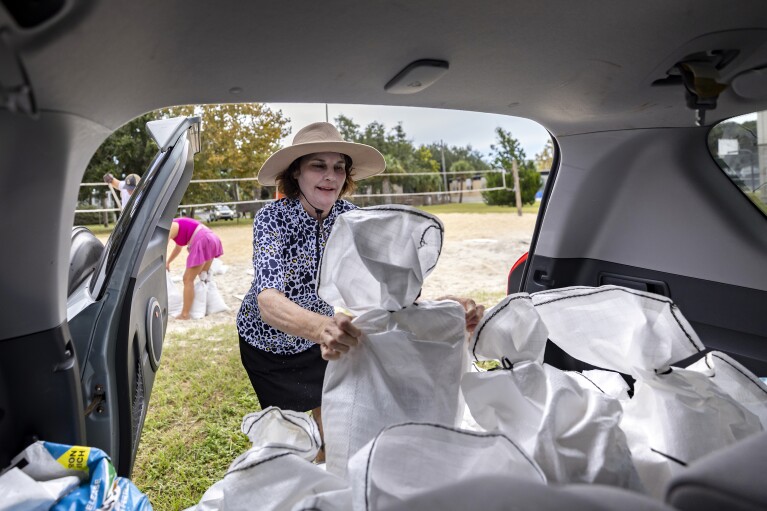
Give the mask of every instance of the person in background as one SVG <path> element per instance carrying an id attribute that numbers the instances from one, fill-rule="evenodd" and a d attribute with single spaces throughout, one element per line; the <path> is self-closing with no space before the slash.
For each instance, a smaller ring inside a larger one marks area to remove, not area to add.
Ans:
<path id="1" fill-rule="evenodd" d="M 114 188 L 119 190 L 121 195 L 120 204 L 121 209 L 125 209 L 124 208 L 133 192 L 141 179 L 137 174 L 130 174 L 122 181 L 118 180 L 110 173 L 106 173 L 103 177 L 105 183 Z"/>
<path id="2" fill-rule="evenodd" d="M 360 331 L 346 314 L 335 314 L 331 306 L 319 298 L 316 291 L 316 275 L 328 235 L 339 215 L 357 207 L 341 197 L 353 193 L 356 181 L 384 172 L 386 164 L 381 153 L 371 146 L 344 141 L 336 128 L 325 121 L 307 125 L 297 133 L 291 145 L 272 154 L 259 170 L 258 179 L 262 186 L 277 186 L 278 193 L 284 196 L 258 210 L 254 222 L 253 247 L 254 281 L 242 304 L 237 319 L 241 359 L 262 408 L 270 406 L 299 411 L 311 411 L 322 433 L 321 410 L 322 387 L 327 360 L 337 359 L 359 343 Z M 468 326 L 474 327 L 481 317 L 483 309 L 463 299 Z M 317 461 L 322 461 L 325 454 L 321 451 Z"/>
<path id="3" fill-rule="evenodd" d="M 169 237 L 175 244 L 166 262 L 166 269 L 170 271 L 171 262 L 179 255 L 183 246 L 187 246 L 188 252 L 185 271 L 183 277 L 183 296 L 182 309 L 177 319 L 185 320 L 190 319 L 190 312 L 194 298 L 194 279 L 203 272 L 208 272 L 214 259 L 223 255 L 223 248 L 220 238 L 209 228 L 195 219 L 183 217 L 173 219 L 170 231 Z"/>

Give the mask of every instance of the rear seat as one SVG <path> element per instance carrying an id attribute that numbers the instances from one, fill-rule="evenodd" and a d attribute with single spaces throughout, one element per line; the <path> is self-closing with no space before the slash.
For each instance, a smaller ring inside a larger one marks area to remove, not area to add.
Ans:
<path id="1" fill-rule="evenodd" d="M 71 238 L 70 261 L 68 277 L 67 296 L 71 295 L 95 269 L 99 261 L 104 250 L 104 245 L 91 231 L 84 227 L 80 226 L 75 226 L 72 230 Z"/>

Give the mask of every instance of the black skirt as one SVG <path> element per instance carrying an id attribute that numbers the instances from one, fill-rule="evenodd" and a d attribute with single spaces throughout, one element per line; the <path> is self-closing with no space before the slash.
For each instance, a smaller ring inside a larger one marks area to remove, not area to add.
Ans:
<path id="1" fill-rule="evenodd" d="M 320 345 L 314 345 L 307 350 L 294 355 L 278 355 L 261 350 L 251 345 L 240 336 L 240 352 L 243 365 L 248 375 L 262 409 L 272 406 L 295 411 L 308 411 L 320 406 L 324 376 L 327 363 L 321 356 Z"/>

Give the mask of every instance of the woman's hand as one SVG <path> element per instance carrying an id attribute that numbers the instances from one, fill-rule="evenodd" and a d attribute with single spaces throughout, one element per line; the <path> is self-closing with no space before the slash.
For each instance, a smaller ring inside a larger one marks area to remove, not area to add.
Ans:
<path id="1" fill-rule="evenodd" d="M 484 315 L 485 309 L 484 305 L 478 305 L 474 300 L 470 298 L 451 296 L 445 296 L 438 299 L 441 300 L 452 300 L 461 304 L 465 310 L 465 319 L 467 332 L 472 333 Z"/>
<path id="2" fill-rule="evenodd" d="M 322 356 L 324 360 L 336 360 L 346 353 L 353 347 L 358 345 L 361 332 L 356 326 L 352 324 L 352 317 L 342 313 L 338 313 L 333 317 L 328 319 L 324 322 L 319 336 L 320 340 L 319 342 Z"/>

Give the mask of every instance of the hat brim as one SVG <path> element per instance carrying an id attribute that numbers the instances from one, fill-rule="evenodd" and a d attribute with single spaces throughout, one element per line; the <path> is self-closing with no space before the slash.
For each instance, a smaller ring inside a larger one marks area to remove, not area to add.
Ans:
<path id="1" fill-rule="evenodd" d="M 348 155 L 353 161 L 353 180 L 358 181 L 383 172 L 387 168 L 383 155 L 377 150 L 371 146 L 357 143 L 340 142 L 312 142 L 295 145 L 284 148 L 272 154 L 263 165 L 258 174 L 258 181 L 263 186 L 275 186 L 277 176 L 288 167 L 296 159 L 309 154 L 328 152 L 335 152 Z"/>

